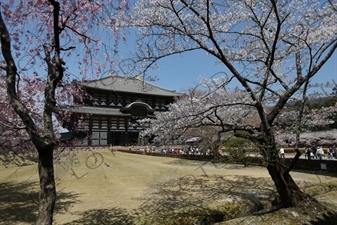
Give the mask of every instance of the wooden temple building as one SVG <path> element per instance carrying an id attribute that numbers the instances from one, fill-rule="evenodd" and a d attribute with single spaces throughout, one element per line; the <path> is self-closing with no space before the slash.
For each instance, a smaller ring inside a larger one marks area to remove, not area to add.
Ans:
<path id="1" fill-rule="evenodd" d="M 63 122 L 63 126 L 71 132 L 72 137 L 81 140 L 81 145 L 98 146 L 103 146 L 116 145 L 125 146 L 137 144 L 147 144 L 139 138 L 139 133 L 145 128 L 138 125 L 136 120 L 146 118 L 155 118 L 157 113 L 167 111 L 167 105 L 173 102 L 183 94 L 172 90 L 168 90 L 151 84 L 139 79 L 135 78 L 116 76 L 112 75 L 98 80 L 94 80 L 86 82 L 78 83 L 82 88 L 90 97 L 86 97 L 84 101 L 80 103 L 76 98 L 74 101 L 75 105 L 70 108 L 72 115 L 71 122 Z M 81 118 L 81 125 L 75 125 L 74 121 L 78 121 Z"/>

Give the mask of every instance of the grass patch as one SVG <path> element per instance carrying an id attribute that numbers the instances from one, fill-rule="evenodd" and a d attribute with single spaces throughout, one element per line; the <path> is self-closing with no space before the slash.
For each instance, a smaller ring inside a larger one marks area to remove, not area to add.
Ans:
<path id="1" fill-rule="evenodd" d="M 55 162 L 55 177 L 57 188 L 57 200 L 55 212 L 55 224 L 118 224 L 122 225 L 155 224 L 212 224 L 225 220 L 245 218 L 248 222 L 252 217 L 257 221 L 269 221 L 284 219 L 288 215 L 290 219 L 304 219 L 309 216 L 302 214 L 294 209 L 275 210 L 270 203 L 275 199 L 276 194 L 274 186 L 265 168 L 240 166 L 236 165 L 206 163 L 202 161 L 198 161 L 142 155 L 130 154 L 100 150 L 94 151 L 84 151 L 62 152 Z M 25 165 L 26 166 L 9 165 L 1 167 L 0 182 L 0 224 L 33 224 L 36 218 L 38 197 L 38 185 L 37 164 Z M 321 201 L 328 204 L 332 200 L 331 196 L 336 194 L 337 178 L 321 175 L 295 172 L 294 179 L 300 184 L 302 179 L 307 181 L 300 187 Z M 317 219 L 333 218 L 333 214 L 322 214 Z M 232 221 L 231 224 L 238 224 L 242 223 Z"/>

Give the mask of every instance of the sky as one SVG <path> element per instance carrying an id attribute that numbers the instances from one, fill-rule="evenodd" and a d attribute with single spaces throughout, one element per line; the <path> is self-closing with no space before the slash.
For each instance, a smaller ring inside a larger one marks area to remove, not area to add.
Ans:
<path id="1" fill-rule="evenodd" d="M 158 61 L 158 66 L 161 67 L 157 70 L 151 69 L 147 71 L 146 75 L 154 77 L 155 76 L 159 79 L 152 83 L 160 87 L 172 90 L 180 91 L 184 91 L 191 87 L 195 87 L 198 83 L 198 79 L 200 76 L 205 77 L 211 77 L 217 73 L 225 71 L 224 70 L 223 66 L 216 65 L 214 58 L 201 51 L 197 51 L 193 52 L 185 53 L 181 55 L 177 55 L 164 58 Z"/>
<path id="2" fill-rule="evenodd" d="M 177 55 L 164 58 L 159 60 L 157 64 L 160 68 L 159 70 L 148 70 L 146 76 L 155 76 L 159 79 L 152 83 L 160 87 L 181 92 L 185 92 L 188 88 L 195 87 L 198 83 L 199 77 L 210 78 L 214 75 L 218 77 L 226 71 L 225 67 L 221 65 L 216 65 L 216 59 L 212 56 L 208 55 L 203 50 L 185 53 L 182 55 Z M 333 84 L 337 84 L 337 51 L 317 74 L 312 81 L 312 83 L 320 83 L 320 84 L 329 82 Z M 131 34 L 131 37 L 126 37 L 127 41 L 127 46 L 122 43 L 119 46 L 119 54 L 123 57 L 128 57 L 128 52 L 135 52 L 135 38 Z M 329 93 L 331 92 L 331 88 L 324 87 Z M 123 75 L 123 72 L 116 70 L 119 75 Z M 234 82 L 234 85 L 241 85 L 237 82 Z M 134 4 L 134 1 L 130 1 L 130 4 Z M 320 87 L 318 91 L 319 91 L 323 88 Z"/>
<path id="3" fill-rule="evenodd" d="M 156 76 L 158 79 L 154 84 L 160 87 L 181 92 L 185 92 L 188 88 L 195 87 L 198 83 L 199 77 L 211 78 L 213 76 L 219 76 L 227 70 L 223 66 L 215 64 L 216 60 L 213 56 L 208 55 L 203 51 L 194 51 L 186 53 L 182 55 L 177 55 L 164 58 L 158 61 L 159 70 L 148 70 L 146 75 L 151 76 Z M 337 51 L 334 55 L 315 77 L 313 82 L 324 83 L 329 81 L 337 83 Z M 128 57 L 128 52 L 135 52 L 135 40 L 131 31 L 130 36 L 127 36 L 127 46 L 120 41 L 119 50 L 120 57 Z M 118 75 L 124 75 L 117 66 L 115 70 Z M 75 75 L 79 74 L 78 70 L 72 71 L 70 72 Z M 72 62 L 67 63 L 68 67 L 72 67 Z M 134 76 L 137 74 L 127 74 L 130 76 Z M 74 78 L 79 78 L 75 76 Z"/>
<path id="4" fill-rule="evenodd" d="M 219 76 L 226 71 L 225 67 L 217 64 L 215 58 L 207 54 L 203 51 L 194 51 L 161 59 L 158 62 L 159 70 L 151 70 L 147 71 L 147 75 L 151 76 L 155 76 L 159 79 L 152 83 L 160 87 L 181 92 L 185 92 L 188 88 L 197 86 L 199 77 L 210 78 L 213 76 Z M 337 82 L 337 51 L 317 74 L 313 80 L 314 83 L 324 83 L 328 82 L 336 84 Z M 121 45 L 120 55 L 126 55 L 128 51 L 136 51 L 130 47 Z M 324 87 L 328 93 L 331 93 L 331 88 Z M 124 74 L 121 72 L 117 72 L 119 76 Z"/>

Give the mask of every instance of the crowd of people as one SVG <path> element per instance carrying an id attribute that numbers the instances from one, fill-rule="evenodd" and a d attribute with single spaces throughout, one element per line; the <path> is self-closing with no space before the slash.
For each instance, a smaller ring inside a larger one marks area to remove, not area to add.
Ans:
<path id="1" fill-rule="evenodd" d="M 210 149 L 204 150 L 202 150 L 196 147 L 191 147 L 184 148 L 178 147 L 174 147 L 158 148 L 150 146 L 146 146 L 148 147 L 142 147 L 137 149 L 137 151 L 148 152 L 155 152 L 165 154 L 179 154 L 200 155 L 212 155 L 212 151 Z M 337 152 L 336 147 L 335 145 L 331 146 L 325 151 L 322 146 L 318 146 L 312 145 L 314 146 L 306 146 L 304 149 L 304 155 L 305 159 L 311 160 L 313 159 L 317 159 L 321 160 L 326 158 L 329 159 L 337 159 Z M 285 158 L 285 151 L 283 145 L 279 150 L 279 154 L 280 158 Z M 219 155 L 223 155 L 222 151 L 219 151 Z M 134 149 L 130 147 L 129 150 L 130 150 Z"/>
<path id="2" fill-rule="evenodd" d="M 337 153 L 336 146 L 334 145 L 329 147 L 325 153 L 325 151 L 322 146 L 318 146 L 312 145 L 314 146 L 306 146 L 304 149 L 304 153 L 305 159 L 311 160 L 313 159 L 317 159 L 321 160 L 327 157 L 327 159 L 337 159 Z M 285 151 L 282 145 L 281 148 L 279 150 L 279 157 L 281 158 L 285 158 Z"/>
<path id="3" fill-rule="evenodd" d="M 306 146 L 304 150 L 305 158 L 309 160 L 313 159 L 317 159 L 321 160 L 326 157 L 328 158 L 326 159 L 337 159 L 337 153 L 336 146 L 334 145 L 329 147 L 325 153 L 325 151 L 322 146 L 316 146 L 314 145 L 310 147 Z"/>
<path id="4" fill-rule="evenodd" d="M 160 149 L 150 146 L 146 146 L 148 147 L 142 147 L 137 149 L 137 151 L 148 152 L 155 152 L 165 154 L 180 154 L 199 155 L 211 155 L 212 153 L 210 149 L 204 150 L 200 149 L 197 147 L 188 147 L 186 148 L 176 147 L 171 148 L 173 147 L 160 148 Z M 132 150 L 131 146 L 128 150 Z"/>

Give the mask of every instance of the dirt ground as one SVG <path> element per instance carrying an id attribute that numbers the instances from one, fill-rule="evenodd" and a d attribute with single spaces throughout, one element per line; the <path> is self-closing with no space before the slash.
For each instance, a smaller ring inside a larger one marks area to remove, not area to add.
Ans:
<path id="1" fill-rule="evenodd" d="M 215 215 L 211 220 L 222 221 L 215 217 L 225 211 L 228 218 L 232 217 L 243 216 L 252 209 L 257 210 L 267 202 L 272 202 L 275 198 L 275 188 L 266 169 L 259 167 L 244 167 L 240 165 L 220 164 L 215 164 L 211 162 L 191 161 L 166 157 L 158 157 L 117 152 L 95 150 L 83 152 L 64 152 L 55 163 L 55 172 L 58 196 L 55 213 L 54 224 L 152 224 L 154 220 L 158 224 L 183 224 L 186 219 L 182 216 L 187 214 L 197 217 L 208 215 Z M 38 182 L 37 167 L 35 163 L 20 167 L 12 165 L 6 167 L 0 166 L 0 224 L 33 224 L 36 216 Z M 315 185 L 326 189 L 326 184 L 337 182 L 337 178 L 330 174 L 301 172 L 291 172 L 291 175 L 301 188 L 309 188 Z M 325 200 L 330 199 L 329 203 L 337 208 L 337 202 L 326 196 Z M 329 190 L 332 194 L 336 197 L 336 190 Z M 183 222 L 172 222 L 171 217 Z"/>

